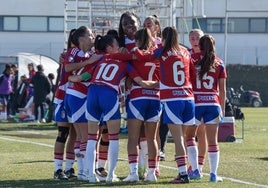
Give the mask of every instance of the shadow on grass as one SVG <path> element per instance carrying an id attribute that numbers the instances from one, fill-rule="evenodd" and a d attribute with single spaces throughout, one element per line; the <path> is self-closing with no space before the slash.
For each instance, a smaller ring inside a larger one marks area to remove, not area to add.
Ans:
<path id="1" fill-rule="evenodd" d="M 21 162 L 12 163 L 15 164 L 25 164 L 38 163 L 51 163 L 55 161 L 53 160 L 39 160 L 35 161 L 31 161 Z"/>
<path id="2" fill-rule="evenodd" d="M 53 124 L 41 124 L 29 123 L 25 124 L 18 123 L 14 124 L 1 124 L 1 125 L 0 131 L 9 131 L 26 130 L 55 130 L 58 128 Z"/>
<path id="3" fill-rule="evenodd" d="M 19 134 L 18 133 L 14 134 L 4 134 L 7 136 L 15 137 L 20 138 L 24 138 L 39 139 L 52 139 L 56 137 L 53 135 L 47 135 L 43 134 L 45 135 L 39 134 L 27 133 L 27 134 L 25 133 L 21 134 L 23 133 Z"/>
<path id="4" fill-rule="evenodd" d="M 266 161 L 268 161 L 268 157 L 263 157 L 265 158 L 258 158 L 258 159 Z"/>
<path id="5" fill-rule="evenodd" d="M 1 187 L 14 187 L 18 188 L 33 187 L 51 188 L 62 187 L 108 187 L 127 187 L 131 186 L 140 187 L 155 187 L 160 184 L 166 184 L 169 182 L 163 182 L 151 183 L 143 182 L 141 181 L 136 183 L 132 183 L 118 182 L 110 184 L 106 184 L 105 182 L 101 182 L 94 184 L 90 184 L 84 181 L 70 180 L 60 180 L 50 179 L 47 179 L 43 180 L 10 180 L 0 181 Z M 123 176 L 122 178 L 119 179 L 123 179 Z"/>

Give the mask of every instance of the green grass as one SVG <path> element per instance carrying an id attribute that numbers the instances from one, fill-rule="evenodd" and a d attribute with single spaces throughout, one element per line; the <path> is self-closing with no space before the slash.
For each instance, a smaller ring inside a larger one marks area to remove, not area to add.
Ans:
<path id="1" fill-rule="evenodd" d="M 96 185 L 89 185 L 88 183 L 74 180 L 64 181 L 59 181 L 52 179 L 54 167 L 53 160 L 53 146 L 57 131 L 54 125 L 47 125 L 43 124 L 38 126 L 31 123 L 22 124 L 12 123 L 0 123 L 0 146 L 1 150 L 0 155 L 0 187 L 94 187 L 105 187 L 109 186 L 118 187 L 175 187 L 179 186 L 196 188 L 201 187 L 219 187 L 223 188 L 236 187 L 268 187 L 268 120 L 267 116 L 268 112 L 268 108 L 241 108 L 245 115 L 244 128 L 244 139 L 236 143 L 220 142 L 220 163 L 218 171 L 219 175 L 223 176 L 224 182 L 215 184 L 209 183 L 207 174 L 203 178 L 201 181 L 194 181 L 186 185 L 173 185 L 168 182 L 177 175 L 176 165 L 174 161 L 174 144 L 169 142 L 167 146 L 166 157 L 166 161 L 161 162 L 161 176 L 156 183 L 146 183 L 142 181 L 135 184 L 129 184 L 121 182 L 110 185 L 104 183 L 100 183 Z M 117 175 L 122 179 L 127 176 L 129 170 L 127 160 L 127 154 L 126 150 L 127 134 L 122 134 L 120 138 L 120 157 L 116 171 Z M 242 128 L 241 121 L 236 121 L 236 136 L 238 139 L 242 137 Z M 208 162 L 207 160 L 203 172 L 208 173 Z"/>

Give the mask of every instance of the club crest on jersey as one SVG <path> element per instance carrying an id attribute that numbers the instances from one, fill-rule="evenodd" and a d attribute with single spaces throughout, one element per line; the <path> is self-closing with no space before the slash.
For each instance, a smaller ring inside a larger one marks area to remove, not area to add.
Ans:
<path id="1" fill-rule="evenodd" d="M 71 56 L 69 56 L 68 59 L 69 62 L 74 62 L 74 58 Z"/>

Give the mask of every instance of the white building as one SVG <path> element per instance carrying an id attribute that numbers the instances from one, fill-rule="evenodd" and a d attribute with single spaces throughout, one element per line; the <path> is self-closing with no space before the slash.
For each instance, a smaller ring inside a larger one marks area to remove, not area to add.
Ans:
<path id="1" fill-rule="evenodd" d="M 268 63 L 265 58 L 265 52 L 268 46 L 268 0 L 163 0 L 140 0 L 136 1 L 132 0 L 74 0 L 10 0 L 0 5 L 0 56 L 8 56 L 16 53 L 23 52 L 41 54 L 47 55 L 57 60 L 60 53 L 63 51 L 65 42 L 65 35 L 70 28 L 82 25 L 88 25 L 92 28 L 102 32 L 106 29 L 112 28 L 117 29 L 120 15 L 127 10 L 134 11 L 142 20 L 147 16 L 154 14 L 158 15 L 161 19 L 162 29 L 166 26 L 175 25 L 180 32 L 180 39 L 182 43 L 189 45 L 188 38 L 188 31 L 193 28 L 200 28 L 215 37 L 218 56 L 230 63 L 251 64 L 268 65 Z M 228 17 L 228 28 L 225 27 L 225 21 Z"/>

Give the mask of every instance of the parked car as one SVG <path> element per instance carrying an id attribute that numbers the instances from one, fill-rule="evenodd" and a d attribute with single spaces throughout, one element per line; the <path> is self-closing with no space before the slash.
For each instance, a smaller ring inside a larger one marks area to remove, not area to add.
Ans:
<path id="1" fill-rule="evenodd" d="M 247 106 L 258 107 L 262 106 L 262 102 L 260 94 L 258 91 L 248 90 L 244 90 L 242 84 L 239 89 L 236 91 L 235 92 L 234 88 L 230 87 L 227 88 L 227 97 L 231 103 L 232 104 L 238 106 Z"/>

